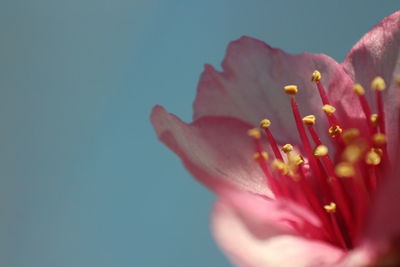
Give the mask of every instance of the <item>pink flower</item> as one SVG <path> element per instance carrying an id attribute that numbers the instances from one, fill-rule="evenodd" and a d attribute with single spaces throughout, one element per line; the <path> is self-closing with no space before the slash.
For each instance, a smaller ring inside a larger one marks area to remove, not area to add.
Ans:
<path id="1" fill-rule="evenodd" d="M 400 81 L 396 75 L 400 73 L 400 10 L 384 19 L 361 39 L 351 50 L 342 65 L 325 55 L 307 54 L 291 55 L 246 36 L 229 44 L 221 73 L 208 64 L 201 76 L 194 105 L 193 123 L 186 124 L 160 106 L 154 107 L 151 119 L 160 140 L 176 153 L 193 176 L 212 190 L 219 196 L 212 215 L 212 228 L 216 241 L 234 264 L 242 266 L 400 266 L 400 103 Z"/>

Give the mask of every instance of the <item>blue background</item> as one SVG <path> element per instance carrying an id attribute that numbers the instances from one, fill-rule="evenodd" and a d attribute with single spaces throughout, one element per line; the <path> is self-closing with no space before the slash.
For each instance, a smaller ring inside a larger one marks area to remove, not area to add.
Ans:
<path id="1" fill-rule="evenodd" d="M 0 0 L 0 267 L 43 267 L 218 266 L 230 266 L 214 243 L 209 232 L 209 213 L 214 197 L 188 175 L 181 165 L 178 158 L 157 141 L 148 118 L 153 105 L 160 103 L 186 120 L 191 119 L 191 105 L 199 75 L 205 63 L 219 64 L 229 41 L 244 35 L 256 37 L 292 53 L 307 51 L 328 54 L 341 62 L 349 48 L 375 23 L 398 8 L 398 0 L 368 1 L 238 1 L 209 0 L 197 1 L 52 0 Z"/>

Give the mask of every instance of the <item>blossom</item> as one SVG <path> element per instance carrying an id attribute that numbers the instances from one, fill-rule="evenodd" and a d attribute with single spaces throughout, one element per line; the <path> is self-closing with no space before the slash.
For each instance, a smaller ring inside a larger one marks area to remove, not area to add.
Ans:
<path id="1" fill-rule="evenodd" d="M 400 10 L 385 18 L 366 34 L 351 50 L 342 64 L 323 54 L 304 54 L 291 55 L 252 38 L 244 37 L 229 44 L 221 73 L 208 64 L 201 75 L 194 104 L 193 123 L 187 124 L 160 106 L 153 107 L 151 119 L 160 140 L 179 156 L 192 175 L 218 195 L 212 216 L 212 229 L 217 243 L 236 266 L 400 266 L 400 102 L 400 25 Z"/>

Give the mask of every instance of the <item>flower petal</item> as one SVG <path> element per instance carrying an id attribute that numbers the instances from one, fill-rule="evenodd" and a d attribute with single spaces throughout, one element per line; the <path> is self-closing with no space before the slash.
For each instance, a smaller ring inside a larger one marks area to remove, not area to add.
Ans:
<path id="1" fill-rule="evenodd" d="M 291 266 L 295 263 L 298 267 L 305 266 L 326 266 L 338 262 L 344 255 L 343 251 L 321 242 L 308 240 L 285 233 L 283 230 L 277 227 L 272 222 L 269 226 L 266 222 L 265 224 L 263 236 L 255 235 L 248 227 L 241 216 L 230 206 L 222 201 L 218 201 L 213 212 L 212 227 L 215 239 L 221 248 L 235 265 L 240 266 L 252 267 L 273 266 Z"/>
<path id="2" fill-rule="evenodd" d="M 399 93 L 396 83 L 396 76 L 400 74 L 400 11 L 398 11 L 385 18 L 374 27 L 360 39 L 350 51 L 343 63 L 345 69 L 353 79 L 356 82 L 369 89 L 372 80 L 377 76 L 383 77 L 386 82 L 388 89 L 384 92 L 385 114 L 388 128 L 387 131 L 389 139 L 391 139 L 396 128 L 397 121 L 396 110 Z M 367 97 L 371 103 L 376 103 L 371 90 L 366 90 Z"/>
<path id="3" fill-rule="evenodd" d="M 236 117 L 253 125 L 257 125 L 261 119 L 267 117 L 272 120 L 274 130 L 280 133 L 276 138 L 282 142 L 294 142 L 293 139 L 297 140 L 293 130 L 295 126 L 288 96 L 283 92 L 283 87 L 290 84 L 298 85 L 299 91 L 296 97 L 303 115 L 313 114 L 324 119 L 317 125 L 326 130 L 325 117 L 321 110 L 322 104 L 315 85 L 311 80 L 311 75 L 314 70 L 319 70 L 322 74 L 322 82 L 326 88 L 330 88 L 335 99 L 332 99 L 333 104 L 337 106 L 338 112 L 342 112 L 343 92 L 351 92 L 352 82 L 339 64 L 328 56 L 305 53 L 296 55 L 290 55 L 278 49 L 273 48 L 261 41 L 247 37 L 243 37 L 229 44 L 226 56 L 222 63 L 223 71 L 218 73 L 211 65 L 206 65 L 198 86 L 197 96 L 194 105 L 194 119 L 207 115 Z M 353 102 L 352 111 L 359 106 Z"/>
<path id="4" fill-rule="evenodd" d="M 266 183 L 266 179 L 259 167 L 253 159 L 254 150 L 251 139 L 247 135 L 247 131 L 251 126 L 235 118 L 223 117 L 204 117 L 197 120 L 190 124 L 186 124 L 174 115 L 169 113 L 162 106 L 155 106 L 152 112 L 151 119 L 154 127 L 160 140 L 178 155 L 192 175 L 215 192 L 220 185 L 228 183 L 250 191 L 272 197 L 272 193 Z"/>

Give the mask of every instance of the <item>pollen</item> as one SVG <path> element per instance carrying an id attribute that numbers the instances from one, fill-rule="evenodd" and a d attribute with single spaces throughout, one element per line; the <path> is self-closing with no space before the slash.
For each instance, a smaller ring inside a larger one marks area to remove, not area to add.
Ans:
<path id="1" fill-rule="evenodd" d="M 351 163 L 354 163 L 359 160 L 363 151 L 363 148 L 358 145 L 350 145 L 346 147 L 342 155 L 342 158 L 347 161 Z"/>
<path id="2" fill-rule="evenodd" d="M 314 150 L 313 155 L 314 153 L 314 156 L 318 157 L 322 157 L 327 155 L 328 153 L 328 148 L 324 145 L 321 145 L 317 146 Z"/>
<path id="3" fill-rule="evenodd" d="M 350 163 L 346 162 L 341 162 L 335 166 L 335 173 L 338 177 L 343 178 L 353 177 L 356 173 L 355 169 L 354 168 Z"/>
<path id="4" fill-rule="evenodd" d="M 324 205 L 324 209 L 325 209 L 327 213 L 335 213 L 336 211 L 336 203 L 332 202 L 328 205 Z"/>
<path id="5" fill-rule="evenodd" d="M 296 165 L 300 165 L 304 163 L 304 160 L 302 156 L 301 155 L 297 155 L 295 159 L 295 163 Z"/>
<path id="6" fill-rule="evenodd" d="M 400 87 L 400 76 L 399 74 L 396 78 L 396 82 L 398 87 Z"/>
<path id="7" fill-rule="evenodd" d="M 342 136 L 345 143 L 348 144 L 353 143 L 355 140 L 360 134 L 359 130 L 355 128 L 352 128 L 345 131 L 344 131 Z"/>
<path id="8" fill-rule="evenodd" d="M 315 70 L 312 74 L 311 81 L 316 82 L 320 82 L 321 78 L 321 73 L 317 70 Z"/>
<path id="9" fill-rule="evenodd" d="M 268 156 L 267 152 L 263 151 L 263 152 L 260 153 L 262 154 L 258 153 L 258 152 L 253 155 L 253 159 L 257 161 L 258 160 L 261 158 L 266 161 L 268 160 Z"/>
<path id="10" fill-rule="evenodd" d="M 261 120 L 259 125 L 260 125 L 261 128 L 265 129 L 269 127 L 270 127 L 271 123 L 271 121 L 267 119 L 262 119 L 264 120 Z"/>
<path id="11" fill-rule="evenodd" d="M 297 94 L 298 90 L 298 87 L 295 85 L 288 85 L 284 87 L 284 89 L 285 93 L 289 95 L 293 95 Z"/>
<path id="12" fill-rule="evenodd" d="M 358 95 L 364 95 L 365 93 L 365 91 L 363 87 L 359 84 L 355 84 L 353 87 L 353 91 Z"/>
<path id="13" fill-rule="evenodd" d="M 377 76 L 371 83 L 371 88 L 374 90 L 381 91 L 385 90 L 386 86 L 386 84 L 383 78 L 379 76 Z"/>
<path id="14" fill-rule="evenodd" d="M 368 165 L 379 165 L 381 161 L 381 158 L 378 153 L 373 150 L 372 150 L 366 154 L 365 161 Z"/>
<path id="15" fill-rule="evenodd" d="M 313 115 L 309 115 L 307 116 L 306 116 L 302 119 L 305 124 L 308 125 L 315 125 L 316 121 L 316 117 Z"/>
<path id="16" fill-rule="evenodd" d="M 374 144 L 379 145 L 384 145 L 387 141 L 386 135 L 381 133 L 378 133 L 376 134 L 372 137 L 373 139 Z"/>
<path id="17" fill-rule="evenodd" d="M 322 109 L 327 115 L 332 115 L 336 110 L 336 108 L 330 105 L 327 104 L 323 106 Z"/>
<path id="18" fill-rule="evenodd" d="M 248 130 L 248 135 L 253 138 L 256 139 L 260 139 L 261 137 L 261 133 L 259 129 L 255 128 Z"/>
<path id="19" fill-rule="evenodd" d="M 272 164 L 272 167 L 277 170 L 278 170 L 284 175 L 288 174 L 288 167 L 283 161 L 275 159 Z"/>
<path id="20" fill-rule="evenodd" d="M 378 118 L 378 114 L 371 114 L 370 120 L 372 123 L 372 124 L 376 126 L 378 122 L 379 116 Z"/>
<path id="21" fill-rule="evenodd" d="M 331 126 L 328 131 L 331 137 L 335 138 L 337 136 L 343 132 L 342 128 L 340 126 L 336 125 L 332 126 Z"/>
<path id="22" fill-rule="evenodd" d="M 289 153 L 289 152 L 293 151 L 293 146 L 290 144 L 285 144 L 282 148 L 281 150 L 285 153 Z"/>

